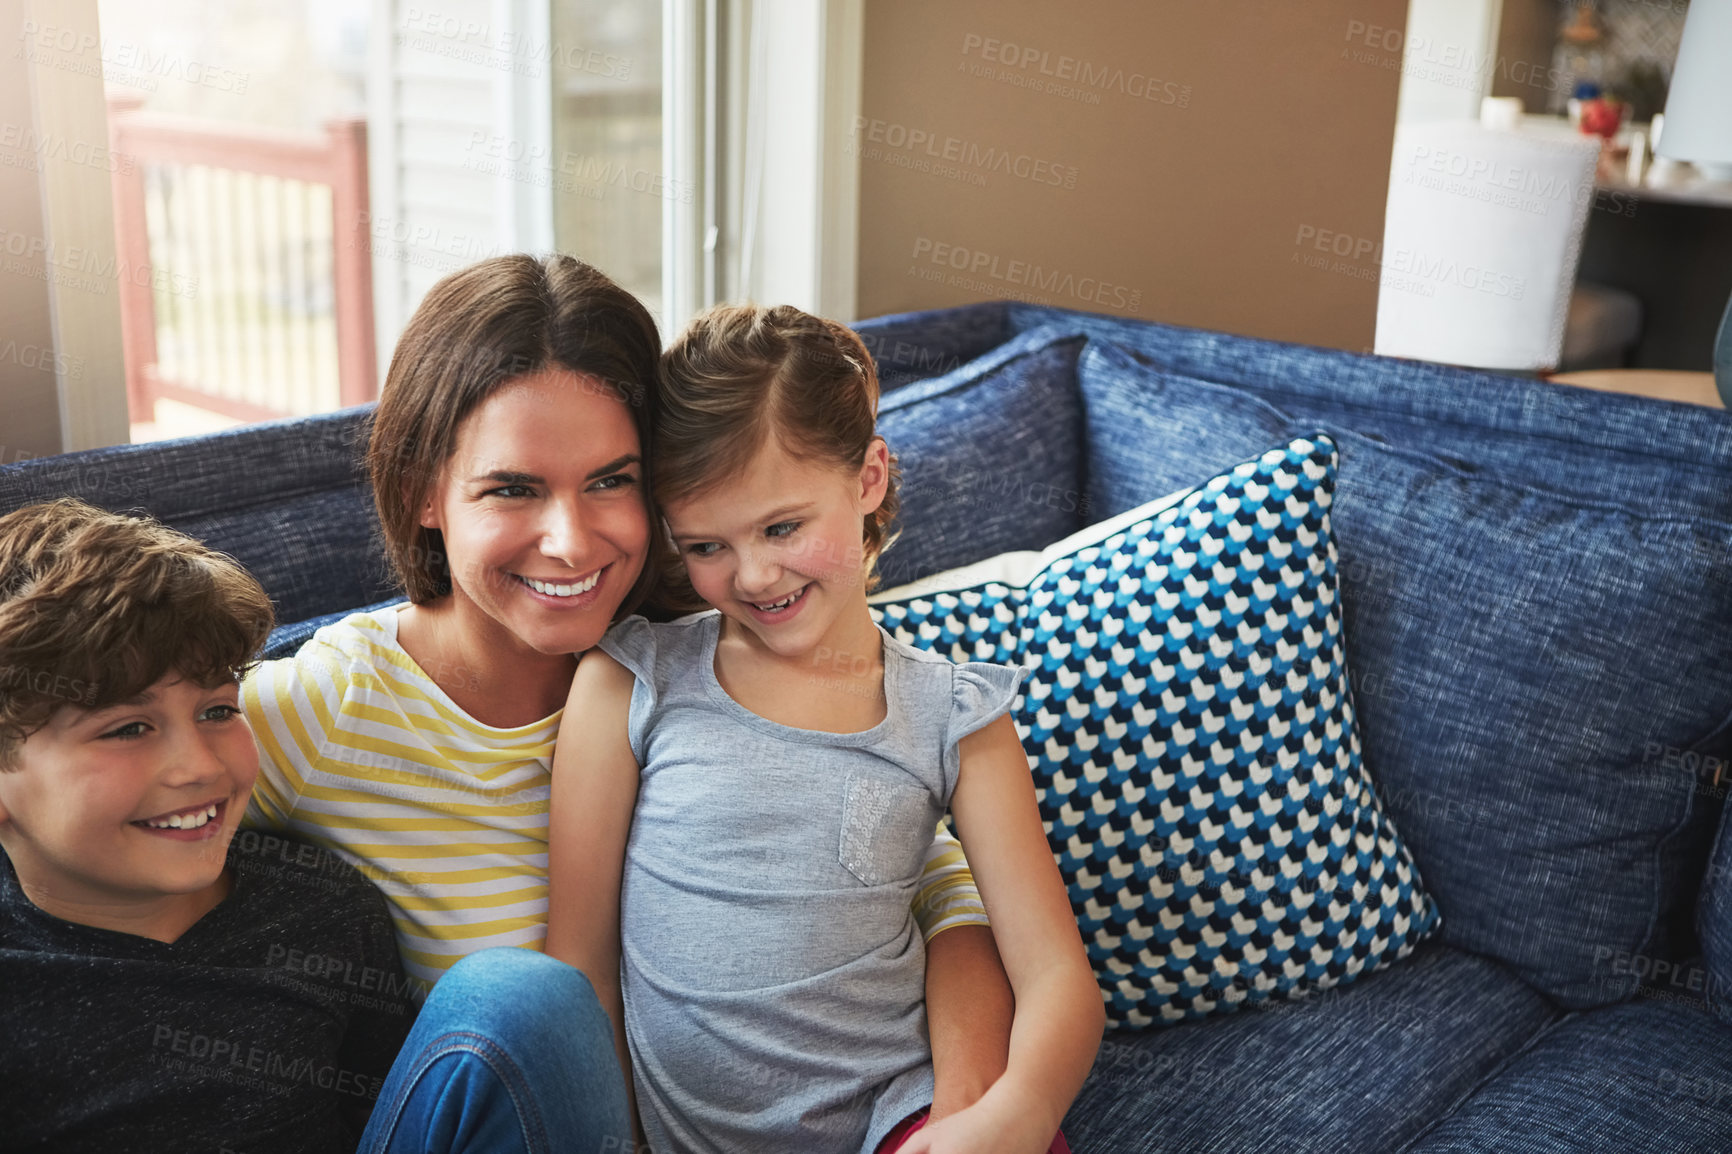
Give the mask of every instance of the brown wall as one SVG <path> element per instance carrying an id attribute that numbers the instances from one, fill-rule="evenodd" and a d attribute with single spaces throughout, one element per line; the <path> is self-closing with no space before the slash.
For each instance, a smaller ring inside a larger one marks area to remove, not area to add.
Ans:
<path id="1" fill-rule="evenodd" d="M 1374 333 L 1378 270 L 1407 0 L 1217 0 L 1207 3 L 1096 0 L 1074 5 L 1041 0 L 869 0 L 865 17 L 863 120 L 851 138 L 861 157 L 859 316 L 1007 297 L 1354 350 L 1370 348 Z"/>
<path id="2" fill-rule="evenodd" d="M 1557 0 L 1502 0 L 1496 63 L 1492 74 L 1491 95 L 1521 97 L 1528 113 L 1541 114 L 1546 112 L 1551 92 L 1561 81 L 1551 68 L 1561 11 Z"/>
<path id="3" fill-rule="evenodd" d="M 0 465 L 61 452 L 59 402 L 46 266 L 42 251 L 44 233 L 39 176 L 33 143 L 35 118 L 27 67 L 10 61 L 0 67 L 0 124 L 10 130 L 9 139 L 0 138 Z M 13 36 L 25 17 L 23 0 L 0 0 L 0 34 Z"/>

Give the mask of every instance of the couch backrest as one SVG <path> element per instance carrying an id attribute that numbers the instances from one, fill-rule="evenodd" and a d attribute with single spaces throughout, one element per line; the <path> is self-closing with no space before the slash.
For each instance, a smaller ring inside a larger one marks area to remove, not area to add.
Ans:
<path id="1" fill-rule="evenodd" d="M 1507 377 L 1020 305 L 999 305 L 1011 331 L 1077 331 L 1119 346 L 1085 348 L 1078 370 L 1088 455 L 1084 470 L 1093 515 L 1103 517 L 1191 483 L 1288 436 L 1317 427 L 1339 435 L 1343 463 L 1336 511 L 1348 648 L 1368 765 L 1444 911 L 1444 935 L 1455 944 L 1503 959 L 1559 1001 L 1584 1006 L 1628 996 L 1636 980 L 1606 961 L 1636 953 L 1673 957 L 1690 950 L 1690 916 L 1720 808 L 1719 792 L 1688 767 L 1732 750 L 1732 417 L 1723 412 Z M 918 314 L 877 321 L 932 359 L 944 357 L 944 329 L 924 330 Z"/>
<path id="2" fill-rule="evenodd" d="M 1221 333 L 1015 304 L 1002 306 L 1012 333 L 1058 323 L 1126 347 L 1144 362 L 1187 377 L 1230 385 L 1261 397 L 1294 418 L 1324 425 L 1335 424 L 1432 454 L 1460 468 L 1576 498 L 1614 501 L 1732 522 L 1732 419 L 1725 411 L 1556 384 L 1536 379 L 1233 336 Z M 904 324 L 904 340 L 912 341 L 915 326 Z"/>
<path id="3" fill-rule="evenodd" d="M 1011 550 L 1038 549 L 1092 522 L 1084 475 L 1085 435 L 1076 378 L 1077 357 L 1085 341 L 1063 325 L 1031 329 L 940 377 L 904 385 L 882 398 L 879 427 L 902 467 L 900 533 L 879 564 L 884 586 L 894 586 L 983 557 Z M 904 347 L 935 348 L 941 339 L 928 334 L 923 344 Z"/>
<path id="4" fill-rule="evenodd" d="M 261 581 L 276 606 L 279 622 L 287 623 L 379 601 L 394 589 L 378 549 L 370 492 L 360 465 L 370 408 L 364 407 L 311 418 L 273 422 L 207 436 L 61 455 L 0 467 L 0 514 L 43 499 L 72 495 L 113 511 L 143 511 L 237 558 Z"/>
<path id="5" fill-rule="evenodd" d="M 979 341 L 995 331 L 1005 338 L 1035 328 L 1055 325 L 1124 346 L 1146 363 L 1189 377 L 1233 386 L 1263 398 L 1297 419 L 1345 425 L 1370 436 L 1412 445 L 1468 471 L 1483 472 L 1566 496 L 1634 502 L 1732 521 L 1732 421 L 1723 411 L 1548 383 L 1541 380 L 1271 341 L 1034 305 L 994 302 L 960 308 L 877 318 L 857 326 L 872 347 L 900 349 L 905 364 L 947 365 L 979 355 Z"/>

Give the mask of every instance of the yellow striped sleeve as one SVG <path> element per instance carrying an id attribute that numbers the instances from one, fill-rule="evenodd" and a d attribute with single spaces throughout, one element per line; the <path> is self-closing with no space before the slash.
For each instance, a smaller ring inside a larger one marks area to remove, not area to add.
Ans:
<path id="1" fill-rule="evenodd" d="M 333 716 L 341 703 L 341 688 L 331 664 L 319 661 L 311 643 L 295 657 L 260 663 L 248 675 L 241 685 L 240 705 L 251 729 L 259 756 L 259 772 L 246 818 L 248 825 L 278 829 L 285 828 L 304 791 L 307 772 L 321 759 Z"/>
<path id="2" fill-rule="evenodd" d="M 963 925 L 990 925 L 987 915 L 959 841 L 951 834 L 945 822 L 940 821 L 933 841 L 927 850 L 921 880 L 912 908 L 925 940 L 929 942 L 943 931 Z"/>

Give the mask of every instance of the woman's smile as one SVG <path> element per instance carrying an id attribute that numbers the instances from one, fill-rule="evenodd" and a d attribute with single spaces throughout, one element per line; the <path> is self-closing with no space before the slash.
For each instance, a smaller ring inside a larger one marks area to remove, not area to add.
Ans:
<path id="1" fill-rule="evenodd" d="M 538 601 L 562 608 L 586 605 L 593 601 L 595 597 L 585 597 L 597 589 L 603 576 L 613 567 L 610 563 L 582 577 L 559 577 L 538 578 L 520 574 L 512 574 Z"/>

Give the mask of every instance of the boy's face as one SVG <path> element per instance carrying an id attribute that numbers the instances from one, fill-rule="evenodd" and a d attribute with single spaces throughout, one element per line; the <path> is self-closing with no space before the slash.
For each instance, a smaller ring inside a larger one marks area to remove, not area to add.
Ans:
<path id="1" fill-rule="evenodd" d="M 0 772 L 0 840 L 33 901 L 59 916 L 89 908 L 106 909 L 165 897 L 198 893 L 219 883 L 229 842 L 248 802 L 259 764 L 252 736 L 239 711 L 237 685 L 204 688 L 171 672 L 135 700 L 92 711 L 66 705 L 20 746 L 14 768 Z"/>

